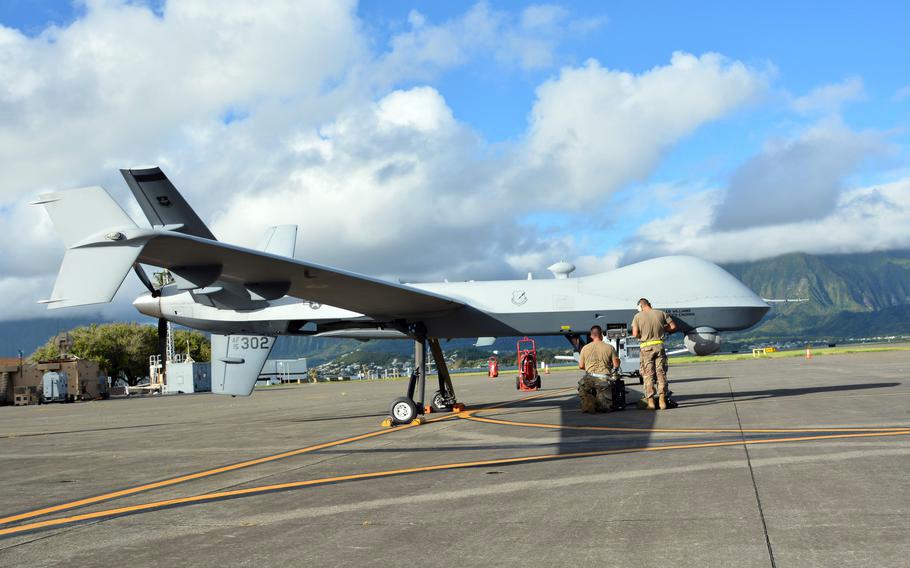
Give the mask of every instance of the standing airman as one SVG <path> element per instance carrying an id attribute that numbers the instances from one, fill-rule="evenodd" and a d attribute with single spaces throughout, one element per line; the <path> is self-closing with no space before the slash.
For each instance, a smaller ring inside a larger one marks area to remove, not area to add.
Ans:
<path id="1" fill-rule="evenodd" d="M 664 339 L 667 333 L 672 333 L 676 331 L 676 323 L 664 311 L 653 309 L 648 299 L 641 298 L 638 303 L 638 312 L 632 320 L 632 336 L 640 339 L 640 371 L 644 380 L 645 394 L 648 409 L 655 410 L 653 381 L 656 372 L 657 378 L 657 390 L 659 408 L 663 410 L 667 408 L 667 378 L 666 374 L 667 358 L 664 346 Z"/>

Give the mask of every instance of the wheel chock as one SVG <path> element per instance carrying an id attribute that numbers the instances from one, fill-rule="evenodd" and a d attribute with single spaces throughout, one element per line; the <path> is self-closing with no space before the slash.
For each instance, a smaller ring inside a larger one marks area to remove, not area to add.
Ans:
<path id="1" fill-rule="evenodd" d="M 452 413 L 456 413 L 464 411 L 466 407 L 463 403 L 455 403 L 452 408 Z"/>
<path id="2" fill-rule="evenodd" d="M 413 419 L 410 424 L 413 425 L 421 425 L 425 423 L 425 419 L 421 417 L 416 417 L 418 418 Z"/>
<path id="3" fill-rule="evenodd" d="M 381 426 L 387 428 L 394 426 L 393 425 L 393 421 L 391 417 L 387 417 L 382 421 Z"/>
<path id="4" fill-rule="evenodd" d="M 424 410 L 424 414 L 429 414 L 433 412 L 434 410 L 432 406 L 430 405 L 425 405 Z"/>

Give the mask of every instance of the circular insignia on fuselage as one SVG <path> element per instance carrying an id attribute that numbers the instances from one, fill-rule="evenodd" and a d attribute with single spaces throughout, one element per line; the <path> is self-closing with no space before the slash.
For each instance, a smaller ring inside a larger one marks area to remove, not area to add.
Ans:
<path id="1" fill-rule="evenodd" d="M 518 306 L 525 304 L 528 300 L 526 292 L 523 290 L 516 290 L 512 292 L 512 297 L 511 299 L 512 303 Z"/>

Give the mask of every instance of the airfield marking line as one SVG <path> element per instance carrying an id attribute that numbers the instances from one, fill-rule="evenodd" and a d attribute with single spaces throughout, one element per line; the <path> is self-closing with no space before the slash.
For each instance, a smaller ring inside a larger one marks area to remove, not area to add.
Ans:
<path id="1" fill-rule="evenodd" d="M 289 451 L 244 461 L 229 465 L 175 477 L 159 481 L 127 488 L 120 490 L 36 510 L 0 518 L 0 524 L 4 524 L 87 505 L 150 490 L 173 485 L 218 474 L 245 468 L 327 448 L 370 438 L 400 430 L 415 427 L 411 425 L 405 425 L 396 429 L 379 430 L 351 437 L 309 446 Z"/>
<path id="2" fill-rule="evenodd" d="M 322 443 L 245 461 L 140 485 L 60 504 L 4 517 L 0 517 L 0 525 L 6 524 L 93 504 L 105 501 L 178 484 L 219 474 L 246 468 L 341 445 L 355 442 L 416 427 L 416 424 L 407 424 Z M 561 389 L 554 391 L 548 391 L 504 403 L 499 406 L 506 406 L 524 401 L 557 393 L 568 389 Z M 428 419 L 425 423 L 436 423 L 460 418 L 457 414 L 450 414 Z"/>
<path id="3" fill-rule="evenodd" d="M 669 433 L 809 433 L 836 432 L 902 432 L 908 430 L 910 426 L 898 427 L 868 427 L 846 428 L 841 427 L 823 428 L 804 428 L 782 429 L 771 428 L 763 429 L 744 429 L 680 428 L 647 428 L 565 425 L 560 425 L 514 421 L 477 416 L 478 410 L 459 413 L 460 417 L 467 420 L 502 425 L 562 430 L 584 430 L 626 432 Z"/>
<path id="4" fill-rule="evenodd" d="M 653 446 L 559 454 L 551 454 L 462 462 L 337 476 L 210 493 L 187 497 L 164 500 L 53 519 L 0 529 L 0 537 L 23 532 L 89 520 L 113 517 L 125 514 L 164 508 L 176 505 L 200 503 L 249 495 L 341 482 L 388 477 L 419 473 L 497 465 L 515 464 L 576 458 L 596 457 L 621 454 L 709 448 L 772 443 L 786 443 L 833 439 L 910 435 L 910 429 L 894 432 L 874 432 L 781 438 L 760 440 L 743 440 L 689 444 Z"/>

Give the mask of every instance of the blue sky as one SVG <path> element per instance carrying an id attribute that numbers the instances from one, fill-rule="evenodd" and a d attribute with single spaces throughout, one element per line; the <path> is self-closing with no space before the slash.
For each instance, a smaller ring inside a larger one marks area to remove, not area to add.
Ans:
<path id="1" fill-rule="evenodd" d="M 895 141 L 910 142 L 910 95 L 895 101 L 895 93 L 910 84 L 910 36 L 905 27 L 910 18 L 910 4 L 898 1 L 840 2 L 796 2 L 774 1 L 743 3 L 708 1 L 689 3 L 671 1 L 641 2 L 568 1 L 559 3 L 575 18 L 603 18 L 603 25 L 594 32 L 561 38 L 557 51 L 559 64 L 572 65 L 593 57 L 605 66 L 639 73 L 664 62 L 674 50 L 693 53 L 718 52 L 730 58 L 760 66 L 769 65 L 776 69 L 775 87 L 797 96 L 819 85 L 859 76 L 865 84 L 865 97 L 844 109 L 844 119 L 855 128 L 896 129 Z M 513 139 L 524 132 L 536 85 L 554 74 L 552 68 L 530 71 L 516 69 L 506 70 L 490 58 L 483 58 L 449 71 L 434 79 L 434 85 L 446 98 L 456 117 L 471 125 L 492 142 Z M 732 164 L 758 149 L 766 137 L 787 127 L 787 119 L 771 108 L 703 128 L 665 163 L 666 176 L 671 178 L 691 167 L 700 176 L 699 156 L 713 156 L 722 150 Z M 476 2 L 451 1 L 364 0 L 356 12 L 379 47 L 405 26 L 410 12 L 417 10 L 435 24 L 456 18 Z M 50 25 L 67 26 L 87 11 L 82 0 L 4 0 L 0 5 L 0 23 L 35 36 Z M 492 1 L 490 7 L 516 14 L 529 2 Z M 135 0 L 160 12 L 165 0 Z"/>
<path id="2" fill-rule="evenodd" d="M 910 36 L 905 27 L 910 18 L 910 4 L 898 1 L 842 2 L 790 2 L 771 0 L 753 3 L 713 1 L 689 3 L 671 1 L 637 2 L 560 1 L 573 17 L 603 18 L 605 23 L 598 31 L 562 39 L 558 51 L 561 63 L 573 65 L 593 57 L 607 66 L 640 73 L 665 61 L 674 50 L 695 53 L 714 51 L 744 62 L 775 65 L 778 73 L 778 86 L 796 94 L 851 76 L 863 77 L 868 98 L 846 110 L 846 118 L 858 127 L 892 128 L 896 117 L 906 122 L 910 116 L 910 96 L 900 101 L 891 100 L 898 90 L 910 84 Z M 524 129 L 527 111 L 533 100 L 533 87 L 552 74 L 552 70 L 506 73 L 494 61 L 482 60 L 446 73 L 436 84 L 458 116 L 495 141 L 516 136 Z M 364 0 L 357 12 L 379 45 L 406 25 L 408 14 L 415 9 L 437 24 L 458 17 L 476 2 L 451 1 Z M 0 23 L 35 36 L 49 25 L 65 26 L 86 12 L 82 0 L 3 0 L 0 4 Z M 515 1 L 490 1 L 492 8 L 517 13 L 530 3 Z M 137 0 L 134 4 L 147 4 L 160 11 L 164 0 Z M 754 124 L 760 126 L 768 117 L 758 116 Z"/>
<path id="3" fill-rule="evenodd" d="M 515 277 L 567 258 L 587 273 L 661 254 L 693 254 L 719 262 L 753 259 L 796 250 L 819 253 L 910 248 L 910 33 L 910 5 L 902 2 L 572 2 L 440 2 L 365 0 L 355 5 L 277 0 L 242 1 L 2 0 L 0 14 L 0 47 L 0 223 L 20 223 L 34 247 L 26 254 L 16 242 L 0 242 L 0 290 L 46 287 L 56 269 L 60 247 L 25 203 L 37 190 L 99 183 L 131 207 L 116 168 L 124 164 L 160 163 L 220 237 L 253 245 L 260 224 L 301 223 L 300 249 L 317 261 L 378 275 L 419 279 Z M 40 266 L 20 261 L 26 258 L 48 258 Z"/>
<path id="4" fill-rule="evenodd" d="M 896 93 L 910 83 L 910 38 L 905 25 L 910 19 L 910 4 L 899 2 L 707 2 L 580 2 L 560 2 L 574 17 L 603 18 L 604 24 L 596 31 L 561 40 L 557 51 L 561 65 L 577 65 L 591 57 L 606 65 L 638 74 L 664 62 L 674 50 L 694 53 L 715 52 L 756 66 L 773 68 L 774 86 L 764 105 L 754 105 L 717 123 L 706 124 L 671 151 L 649 180 L 671 183 L 700 180 L 722 184 L 735 167 L 760 150 L 769 137 L 785 136 L 798 126 L 785 103 L 787 95 L 800 96 L 819 86 L 859 76 L 864 85 L 864 96 L 841 109 L 843 120 L 854 129 L 888 130 L 892 141 L 905 147 L 884 165 L 898 167 L 907 160 L 906 147 L 910 140 L 910 95 L 896 100 Z M 526 126 L 528 110 L 534 102 L 534 87 L 552 75 L 553 69 L 503 72 L 502 66 L 489 59 L 448 72 L 435 83 L 459 118 L 480 131 L 490 141 L 509 140 L 521 135 Z M 471 2 L 421 2 L 368 0 L 360 4 L 359 13 L 364 20 L 376 24 L 376 41 L 383 42 L 416 9 L 436 23 L 455 18 L 470 6 Z M 635 227 L 658 215 L 658 210 L 639 217 L 625 219 L 597 236 L 601 252 L 621 243 Z M 879 182 L 881 161 L 854 174 L 852 181 L 862 184 Z M 543 214 L 530 217 L 529 222 L 571 224 L 571 217 Z M 518 13 L 526 2 L 492 2 L 492 7 Z M 638 190 L 634 186 L 625 191 L 627 196 Z"/>
<path id="5" fill-rule="evenodd" d="M 657 2 L 561 2 L 575 17 L 603 17 L 607 21 L 599 31 L 561 42 L 559 51 L 565 64 L 578 63 L 594 57 L 605 65 L 639 73 L 665 61 L 674 50 L 695 53 L 714 51 L 735 59 L 760 65 L 768 63 L 777 67 L 779 86 L 797 94 L 856 74 L 865 80 L 870 99 L 847 113 L 860 126 L 891 128 L 895 108 L 902 108 L 906 117 L 909 103 L 886 105 L 897 90 L 908 84 L 910 36 L 906 32 L 906 23 L 910 18 L 910 5 L 902 2 L 769 2 Z M 439 82 L 458 115 L 496 139 L 520 133 L 533 95 L 533 87 L 553 71 L 503 75 L 497 65 L 480 63 L 453 71 Z M 359 14 L 368 22 L 403 22 L 414 8 L 437 23 L 458 16 L 473 2 L 409 2 L 369 0 L 360 4 Z M 519 10 L 527 2 L 491 2 L 493 8 Z"/>

